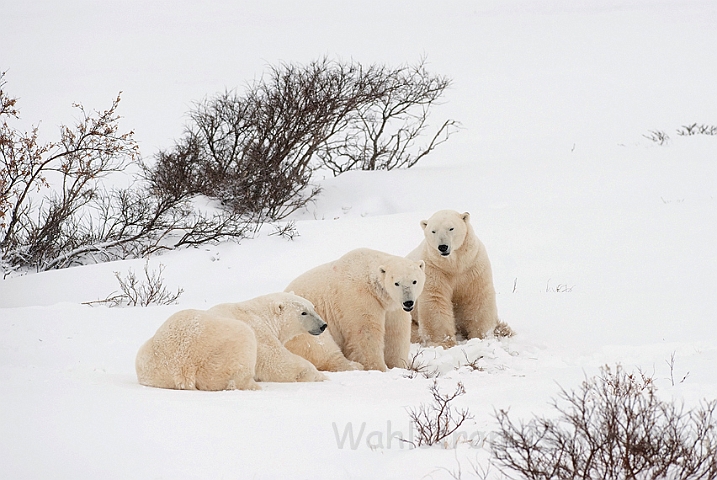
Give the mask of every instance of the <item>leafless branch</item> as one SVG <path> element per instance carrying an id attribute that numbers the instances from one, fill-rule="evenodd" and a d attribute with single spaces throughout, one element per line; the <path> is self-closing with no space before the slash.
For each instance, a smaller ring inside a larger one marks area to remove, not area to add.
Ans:
<path id="1" fill-rule="evenodd" d="M 535 417 L 528 422 L 513 423 L 507 411 L 501 410 L 496 413 L 500 431 L 491 446 L 494 457 L 504 470 L 514 472 L 527 479 L 603 479 L 607 480 L 680 478 L 686 480 L 715 478 L 717 474 L 717 420 L 715 416 L 717 401 L 705 402 L 696 408 L 685 412 L 680 404 L 660 400 L 655 394 L 656 388 L 652 378 L 642 373 L 627 373 L 619 365 L 614 371 L 608 367 L 603 368 L 599 377 L 585 380 L 578 391 L 562 390 L 559 398 L 551 405 L 558 415 L 555 419 Z"/>
<path id="2" fill-rule="evenodd" d="M 428 405 L 423 404 L 416 408 L 409 409 L 409 417 L 417 432 L 417 437 L 412 443 L 414 447 L 437 444 L 451 435 L 459 429 L 465 421 L 473 418 L 468 409 L 459 410 L 452 406 L 451 402 L 466 392 L 462 383 L 458 383 L 455 392 L 448 394 L 442 394 L 438 388 L 438 383 L 435 379 L 430 389 L 434 401 Z"/>
<path id="3" fill-rule="evenodd" d="M 147 260 L 144 266 L 144 280 L 138 279 L 134 271 L 129 269 L 128 274 L 124 277 L 118 272 L 113 272 L 120 286 L 121 294 L 112 293 L 106 298 L 102 300 L 83 302 L 83 304 L 90 305 L 107 305 L 111 307 L 115 307 L 124 305 L 133 306 L 166 305 L 174 304 L 182 294 L 184 290 L 179 287 L 175 293 L 170 292 L 164 284 L 164 280 L 162 276 L 165 266 L 160 264 L 158 270 L 149 271 L 149 261 Z"/>

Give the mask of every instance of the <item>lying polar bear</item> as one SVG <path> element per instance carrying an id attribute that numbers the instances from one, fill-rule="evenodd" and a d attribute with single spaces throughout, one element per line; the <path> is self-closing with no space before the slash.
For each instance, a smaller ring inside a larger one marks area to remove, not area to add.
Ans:
<path id="1" fill-rule="evenodd" d="M 309 362 L 287 351 L 282 343 L 301 333 L 320 334 L 326 327 L 326 323 L 321 319 L 307 300 L 289 293 L 275 293 L 239 303 L 219 305 L 207 311 L 195 310 L 183 310 L 169 317 L 140 349 L 135 364 L 139 384 L 161 388 L 211 390 L 237 389 L 256 390 L 261 388 L 255 381 L 318 381 L 326 379 Z"/>

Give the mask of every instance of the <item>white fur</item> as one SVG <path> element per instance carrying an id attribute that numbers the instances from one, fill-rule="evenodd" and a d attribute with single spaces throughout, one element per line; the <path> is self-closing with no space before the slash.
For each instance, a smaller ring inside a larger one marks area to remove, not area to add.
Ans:
<path id="1" fill-rule="evenodd" d="M 221 304 L 210 308 L 208 312 L 241 321 L 252 328 L 256 336 L 257 344 L 256 381 L 295 382 L 323 381 L 327 378 L 317 370 L 315 366 L 305 359 L 289 351 L 284 345 L 297 336 L 303 334 L 309 335 L 307 331 L 317 334 L 325 323 L 315 310 L 311 302 L 292 293 L 275 293 L 255 298 L 246 302 Z"/>
<path id="2" fill-rule="evenodd" d="M 498 324 L 497 306 L 490 262 L 485 247 L 475 234 L 470 223 L 470 214 L 449 210 L 441 210 L 420 223 L 424 233 L 424 241 L 407 257 L 426 262 L 426 284 L 412 315 L 419 339 L 426 344 L 436 344 L 448 347 L 455 345 L 457 330 L 467 338 L 482 338 L 492 334 Z"/>
<path id="3" fill-rule="evenodd" d="M 164 388 L 210 390 L 241 389 L 256 390 L 261 389 L 254 380 L 256 360 L 257 342 L 253 330 L 246 324 L 198 310 L 183 310 L 172 315 L 140 349 L 137 355 L 135 365 L 139 383 L 143 385 Z"/>
<path id="4" fill-rule="evenodd" d="M 316 365 L 327 370 L 341 370 L 354 369 L 360 364 L 363 368 L 383 371 L 393 367 L 405 367 L 408 361 L 408 350 L 410 346 L 410 314 L 403 310 L 412 309 L 423 288 L 425 279 L 424 262 L 412 260 L 369 249 L 357 249 L 346 254 L 337 260 L 317 267 L 299 276 L 286 288 L 312 301 L 321 315 L 328 324 L 328 330 L 317 339 L 302 335 L 286 346 L 292 350 L 308 358 Z"/>

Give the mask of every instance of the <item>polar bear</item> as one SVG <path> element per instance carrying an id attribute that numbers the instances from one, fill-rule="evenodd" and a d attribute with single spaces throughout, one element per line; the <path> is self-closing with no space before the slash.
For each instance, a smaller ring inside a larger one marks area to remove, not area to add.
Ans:
<path id="1" fill-rule="evenodd" d="M 310 301 L 292 293 L 275 293 L 262 296 L 246 302 L 220 304 L 208 309 L 209 313 L 231 318 L 243 322 L 252 328 L 257 340 L 257 355 L 255 379 L 259 381 L 280 382 L 309 382 L 326 380 L 325 376 L 317 370 L 315 366 L 307 360 L 289 351 L 284 345 L 299 334 L 319 335 L 328 327 Z"/>
<path id="2" fill-rule="evenodd" d="M 228 389 L 259 390 L 259 385 L 254 381 L 256 363 L 257 341 L 253 330 L 246 324 L 198 310 L 182 310 L 169 317 L 159 328 L 153 337 L 143 344 L 137 355 L 135 364 L 137 376 L 140 384 L 160 388 L 196 390 L 224 390 Z"/>
<path id="3" fill-rule="evenodd" d="M 346 358 L 328 330 L 317 336 L 313 336 L 308 334 L 301 334 L 288 341 L 285 345 L 288 350 L 306 359 L 314 365 L 321 371 L 330 371 L 335 372 L 357 370 L 362 370 L 365 368 L 360 363 L 351 361 Z"/>
<path id="4" fill-rule="evenodd" d="M 412 260 L 369 249 L 362 248 L 351 251 L 337 260 L 317 267 L 302 274 L 288 285 L 287 289 L 310 300 L 328 324 L 328 335 L 324 334 L 320 344 L 316 339 L 303 334 L 287 345 L 292 351 L 308 358 L 317 366 L 330 370 L 347 370 L 359 365 L 365 369 L 385 371 L 389 368 L 407 366 L 410 345 L 411 323 L 410 313 L 425 283 L 424 262 Z"/>
<path id="5" fill-rule="evenodd" d="M 457 332 L 468 338 L 483 338 L 494 333 L 499 325 L 502 335 L 512 334 L 508 326 L 499 322 L 491 266 L 485 247 L 473 231 L 468 212 L 460 213 L 453 210 L 440 210 L 428 219 L 420 222 L 425 237 L 422 243 L 406 257 L 425 261 L 426 279 L 425 287 L 412 314 L 414 324 L 418 326 L 418 338 L 424 343 L 450 347 L 455 345 Z"/>

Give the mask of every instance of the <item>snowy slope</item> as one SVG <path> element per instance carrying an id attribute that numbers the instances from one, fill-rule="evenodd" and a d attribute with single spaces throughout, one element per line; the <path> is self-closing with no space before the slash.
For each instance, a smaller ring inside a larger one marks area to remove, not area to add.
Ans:
<path id="1" fill-rule="evenodd" d="M 178 305 L 142 308 L 87 307 L 80 302 L 100 299 L 117 289 L 113 271 L 142 270 L 142 260 L 88 266 L 0 280 L 0 463 L 5 478 L 267 478 L 450 478 L 460 464 L 465 478 L 472 478 L 470 463 L 487 463 L 481 440 L 494 428 L 493 409 L 507 408 L 520 417 L 546 411 L 559 386 L 571 387 L 606 363 L 638 367 L 655 375 L 661 394 L 693 404 L 702 398 L 717 398 L 717 299 L 717 137 L 676 135 L 675 129 L 691 122 L 717 124 L 717 6 L 707 1 L 592 1 L 582 2 L 497 0 L 476 2 L 328 2 L 211 2 L 16 2 L 3 8 L 0 32 L 0 70 L 7 70 L 8 92 L 19 97 L 24 123 L 41 123 L 45 135 L 53 138 L 55 125 L 70 121 L 72 101 L 100 110 L 122 89 L 124 126 L 134 129 L 147 158 L 180 135 L 185 113 L 193 101 L 260 76 L 264 65 L 284 61 L 308 61 L 324 54 L 396 64 L 427 56 L 433 71 L 453 77 L 455 83 L 435 117 L 459 119 L 465 128 L 414 169 L 394 172 L 357 172 L 319 180 L 324 192 L 315 204 L 293 216 L 300 234 L 293 242 L 272 235 L 269 226 L 255 239 L 170 253 L 150 259 L 151 268 L 163 263 L 167 287 L 185 289 Z M 422 240 L 418 222 L 442 207 L 468 211 L 492 259 L 500 316 L 519 333 L 512 339 L 467 342 L 448 351 L 427 348 L 422 354 L 445 392 L 463 381 L 467 393 L 457 401 L 476 417 L 463 430 L 476 441 L 453 448 L 407 449 L 393 434 L 410 435 L 407 409 L 428 401 L 430 379 L 406 377 L 406 371 L 334 373 L 321 384 L 265 384 L 261 392 L 178 392 L 141 387 L 136 383 L 133 361 L 138 348 L 172 312 L 185 308 L 203 308 L 283 289 L 298 273 L 361 246 L 404 255 Z M 664 130 L 672 140 L 662 147 L 643 137 L 650 130 Z M 667 361 L 674 352 L 676 385 L 672 386 Z M 464 365 L 479 356 L 480 371 Z"/>

